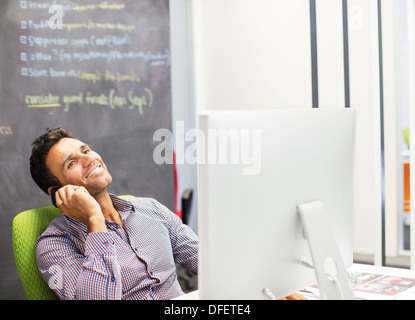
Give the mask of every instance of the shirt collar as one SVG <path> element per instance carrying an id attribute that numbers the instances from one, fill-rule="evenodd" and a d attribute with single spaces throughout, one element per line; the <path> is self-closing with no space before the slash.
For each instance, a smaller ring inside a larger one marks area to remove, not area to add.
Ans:
<path id="1" fill-rule="evenodd" d="M 120 197 L 113 194 L 109 194 L 110 197 L 114 207 L 120 214 L 122 219 L 126 218 L 124 216 L 126 212 L 135 211 L 134 208 L 133 204 L 125 198 L 120 198 Z M 76 221 L 66 216 L 65 216 L 68 222 L 69 220 L 69 226 L 68 226 L 71 231 L 75 233 L 86 233 L 87 231 L 87 226 L 84 224 Z"/>
<path id="2" fill-rule="evenodd" d="M 134 207 L 130 201 L 128 201 L 128 198 L 130 196 L 126 196 L 127 198 L 121 198 L 120 197 L 113 194 L 109 194 L 115 209 L 120 212 L 123 211 L 134 211 Z"/>

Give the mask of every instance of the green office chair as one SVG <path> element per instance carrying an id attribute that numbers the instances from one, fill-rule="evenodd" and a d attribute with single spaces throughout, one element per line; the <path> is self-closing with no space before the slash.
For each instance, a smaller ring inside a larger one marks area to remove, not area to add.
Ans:
<path id="1" fill-rule="evenodd" d="M 38 269 L 36 260 L 35 245 L 37 239 L 42 234 L 53 219 L 62 213 L 61 210 L 53 206 L 28 210 L 20 213 L 14 218 L 12 227 L 13 249 L 17 269 L 26 295 L 29 300 L 56 300 L 58 298 L 43 279 Z"/>
<path id="2" fill-rule="evenodd" d="M 404 138 L 406 143 L 409 149 L 410 145 L 409 130 L 409 128 L 405 128 L 403 131 Z"/>
<path id="3" fill-rule="evenodd" d="M 29 300 L 57 300 L 58 298 L 43 279 L 38 269 L 36 259 L 35 244 L 37 239 L 45 230 L 54 218 L 61 214 L 61 210 L 53 206 L 28 210 L 20 213 L 14 218 L 12 226 L 13 250 L 16 264 L 19 275 L 21 281 L 26 295 Z M 128 198 L 134 196 L 125 195 L 121 198 Z"/>

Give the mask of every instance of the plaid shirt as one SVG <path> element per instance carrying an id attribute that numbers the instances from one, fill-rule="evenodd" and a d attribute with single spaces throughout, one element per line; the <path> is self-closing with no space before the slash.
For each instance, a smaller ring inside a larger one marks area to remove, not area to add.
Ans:
<path id="1" fill-rule="evenodd" d="M 120 214 L 124 228 L 114 222 L 106 221 L 107 232 L 99 232 L 87 233 L 87 226 L 61 214 L 51 222 L 49 226 L 36 242 L 37 263 L 43 278 L 55 292 L 60 299 L 170 299 L 183 294 L 177 279 L 175 261 L 197 274 L 198 264 L 198 238 L 188 226 L 184 225 L 178 217 L 154 199 L 140 198 L 122 199 L 110 194 L 114 206 Z"/>

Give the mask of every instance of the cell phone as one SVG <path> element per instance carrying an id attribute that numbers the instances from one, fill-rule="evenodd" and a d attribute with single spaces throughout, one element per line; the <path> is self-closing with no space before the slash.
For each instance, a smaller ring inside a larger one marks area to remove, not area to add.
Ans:
<path id="1" fill-rule="evenodd" d="M 50 194 L 52 203 L 55 207 L 57 207 L 56 202 L 56 200 L 55 195 L 59 188 L 57 187 L 53 187 L 51 190 Z"/>

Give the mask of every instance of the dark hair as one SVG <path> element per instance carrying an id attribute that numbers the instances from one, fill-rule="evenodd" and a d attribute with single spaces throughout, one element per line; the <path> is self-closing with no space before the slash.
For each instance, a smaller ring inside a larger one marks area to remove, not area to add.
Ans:
<path id="1" fill-rule="evenodd" d="M 32 144 L 32 151 L 30 159 L 30 172 L 33 179 L 40 188 L 48 195 L 48 188 L 54 186 L 59 186 L 61 185 L 59 181 L 52 173 L 46 164 L 46 158 L 51 148 L 63 138 L 75 138 L 68 130 L 61 128 L 58 128 L 49 130 L 45 133 L 34 140 Z"/>

